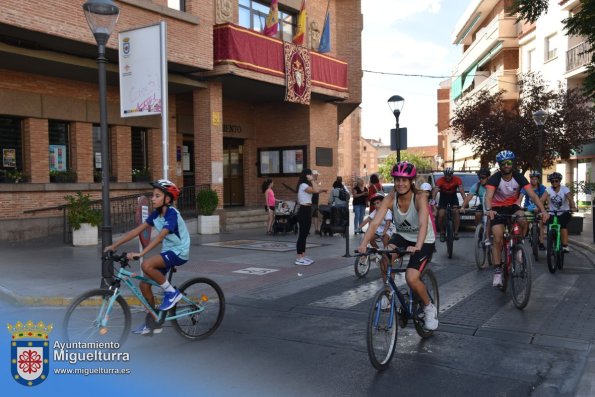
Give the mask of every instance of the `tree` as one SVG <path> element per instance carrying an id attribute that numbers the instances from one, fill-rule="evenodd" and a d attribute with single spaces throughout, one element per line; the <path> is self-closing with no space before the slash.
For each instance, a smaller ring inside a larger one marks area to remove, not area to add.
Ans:
<path id="1" fill-rule="evenodd" d="M 544 128 L 542 167 L 550 167 L 557 158 L 568 159 L 572 151 L 580 152 L 581 146 L 595 139 L 595 111 L 588 97 L 579 89 L 566 90 L 561 85 L 556 89 L 549 89 L 539 74 L 530 73 L 522 76 L 519 82 L 519 101 L 504 101 L 502 97 L 503 91 L 493 93 L 483 90 L 473 96 L 465 98 L 455 111 L 451 125 L 456 136 L 465 142 L 472 145 L 483 167 L 495 162 L 495 157 L 498 152 L 505 149 L 513 151 L 517 157 L 517 165 L 523 170 L 536 169 L 538 162 L 538 151 L 537 147 L 539 131 L 533 120 L 533 113 L 540 108 L 550 113 Z"/>
<path id="2" fill-rule="evenodd" d="M 568 35 L 584 36 L 588 47 L 587 52 L 592 51 L 590 64 L 588 66 L 588 75 L 584 82 L 584 88 L 587 95 L 595 100 L 595 4 L 595 0 L 581 0 L 581 7 L 579 11 L 563 20 L 564 25 Z M 535 22 L 541 15 L 548 12 L 549 0 L 514 0 L 513 4 L 509 10 L 510 13 L 518 15 L 518 20 L 525 20 L 531 23 Z"/>
<path id="3" fill-rule="evenodd" d="M 425 158 L 420 155 L 406 151 L 402 151 L 401 154 L 401 161 L 407 161 L 414 164 L 419 172 L 423 172 L 431 170 L 433 161 Z M 386 158 L 384 162 L 379 165 L 379 169 L 378 174 L 382 177 L 384 181 L 392 181 L 391 171 L 393 166 L 397 163 L 396 158 L 396 153 L 390 153 Z"/>

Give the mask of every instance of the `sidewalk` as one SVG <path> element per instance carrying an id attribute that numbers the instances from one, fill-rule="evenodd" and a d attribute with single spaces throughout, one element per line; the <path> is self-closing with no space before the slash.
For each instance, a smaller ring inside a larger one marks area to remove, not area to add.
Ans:
<path id="1" fill-rule="evenodd" d="M 292 233 L 269 236 L 264 233 L 264 228 L 242 230 L 214 235 L 197 235 L 195 221 L 191 220 L 186 222 L 191 233 L 190 261 L 179 268 L 173 279 L 175 285 L 194 277 L 208 277 L 220 284 L 228 297 L 268 285 L 299 279 L 304 283 L 311 276 L 339 268 L 351 263 L 353 259 L 343 257 L 346 250 L 344 237 L 322 237 L 312 234 L 308 238 L 307 255 L 317 261 L 310 266 L 298 266 L 294 265 L 296 235 Z M 56 237 L 16 243 L 0 242 L 0 263 L 5 275 L 0 282 L 0 297 L 22 305 L 67 305 L 71 299 L 90 289 L 99 288 L 101 275 L 101 246 L 75 247 L 63 243 L 60 235 Z M 138 243 L 136 239 L 120 247 L 119 252 L 138 252 Z M 206 244 L 225 242 L 232 246 L 253 244 L 255 249 L 244 249 L 207 245 Z M 349 235 L 350 253 L 356 248 L 361 237 Z M 139 262 L 131 262 L 133 271 L 140 270 Z M 130 294 L 126 287 L 125 295 Z M 266 274 L 263 278 L 258 272 Z M 115 235 L 113 241 L 120 237 Z"/>
<path id="2" fill-rule="evenodd" d="M 595 244 L 593 241 L 593 223 L 591 214 L 585 214 L 583 222 L 583 232 L 579 235 L 569 235 L 569 243 L 579 247 L 587 250 L 594 254 L 595 254 Z"/>

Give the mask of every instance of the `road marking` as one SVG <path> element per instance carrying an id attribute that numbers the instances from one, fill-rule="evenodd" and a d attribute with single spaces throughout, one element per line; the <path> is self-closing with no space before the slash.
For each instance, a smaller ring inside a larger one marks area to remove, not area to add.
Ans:
<path id="1" fill-rule="evenodd" d="M 258 268 L 256 267 L 251 267 L 247 268 L 233 271 L 235 273 L 248 274 L 255 275 L 259 275 L 259 276 L 268 274 L 274 272 L 279 271 L 279 269 Z"/>
<path id="2" fill-rule="evenodd" d="M 342 309 L 348 309 L 362 302 L 372 298 L 376 295 L 383 285 L 382 280 L 377 279 L 367 283 L 343 292 L 343 293 L 327 297 L 311 303 L 308 305 L 320 307 Z"/>

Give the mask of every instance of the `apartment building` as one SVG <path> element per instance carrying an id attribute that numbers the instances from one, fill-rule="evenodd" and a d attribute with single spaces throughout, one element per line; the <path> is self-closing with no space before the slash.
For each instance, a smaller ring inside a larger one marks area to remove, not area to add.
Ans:
<path id="1" fill-rule="evenodd" d="M 539 72 L 553 89 L 561 85 L 568 88 L 581 87 L 587 74 L 587 65 L 590 61 L 592 52 L 585 52 L 588 47 L 584 37 L 567 35 L 564 28 L 562 21 L 579 10 L 581 4 L 580 0 L 550 0 L 548 13 L 542 16 L 534 23 L 520 23 L 518 28 L 519 34 L 520 73 Z M 581 152 L 572 154 L 569 160 L 559 160 L 557 164 L 549 170 L 544 170 L 544 174 L 556 171 L 562 174 L 566 183 L 585 181 L 595 181 L 593 173 L 595 169 L 595 142 L 584 146 Z M 577 198 L 581 201 L 590 201 L 590 198 L 582 194 Z"/>
<path id="2" fill-rule="evenodd" d="M 280 26 L 276 38 L 261 34 L 270 6 L 270 0 L 116 0 L 120 17 L 107 45 L 107 88 L 110 164 L 103 164 L 101 160 L 97 72 L 97 45 L 88 27 L 82 10 L 83 0 L 37 2 L 35 6 L 14 0 L 4 0 L 0 17 L 0 145 L 4 157 L 0 169 L 1 240 L 30 238 L 45 235 L 62 227 L 61 211 L 39 211 L 65 203 L 64 196 L 80 190 L 98 200 L 101 195 L 101 166 L 110 168 L 111 198 L 147 191 L 147 185 L 140 176 L 157 179 L 163 170 L 161 121 L 159 116 L 120 118 L 118 56 L 118 32 L 167 21 L 169 115 L 169 177 L 181 187 L 208 186 L 218 192 L 221 212 L 232 206 L 246 207 L 262 204 L 261 184 L 265 178 L 273 178 L 280 195 L 292 193 L 283 189 L 283 183 L 294 187 L 299 172 L 305 167 L 316 168 L 329 181 L 338 175 L 339 157 L 338 137 L 344 125 L 350 131 L 359 129 L 359 116 L 351 116 L 361 101 L 361 33 L 363 21 L 360 0 L 329 0 L 328 5 L 330 20 L 330 52 L 321 53 L 317 51 L 327 11 L 327 1 L 311 1 L 307 3 L 306 39 L 303 45 L 310 64 L 311 97 L 309 104 L 285 102 L 287 87 L 284 60 L 284 43 L 289 42 L 296 31 L 302 0 L 279 0 Z M 22 176 L 17 184 L 12 176 L 17 173 Z"/>

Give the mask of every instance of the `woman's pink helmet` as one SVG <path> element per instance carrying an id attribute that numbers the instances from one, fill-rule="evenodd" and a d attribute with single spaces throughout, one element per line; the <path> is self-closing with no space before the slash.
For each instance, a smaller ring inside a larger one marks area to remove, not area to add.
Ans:
<path id="1" fill-rule="evenodd" d="M 394 165 L 391 172 L 391 176 L 396 178 L 397 177 L 402 177 L 412 179 L 416 177 L 416 168 L 413 164 L 406 161 L 404 161 Z"/>

